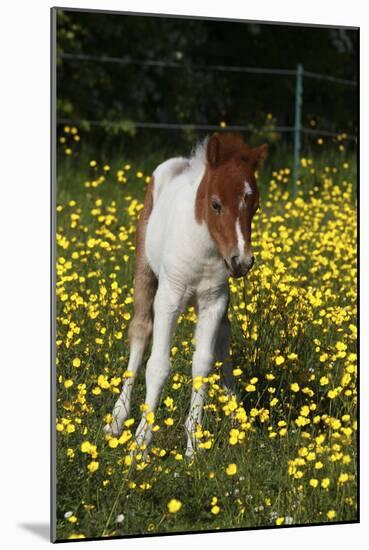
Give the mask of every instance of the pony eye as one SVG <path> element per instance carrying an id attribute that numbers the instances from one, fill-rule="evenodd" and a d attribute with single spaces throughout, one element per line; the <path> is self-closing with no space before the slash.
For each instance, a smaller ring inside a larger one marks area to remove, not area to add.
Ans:
<path id="1" fill-rule="evenodd" d="M 218 214 L 220 214 L 220 213 L 222 209 L 220 202 L 215 199 L 213 199 L 211 203 L 211 206 L 214 212 Z"/>

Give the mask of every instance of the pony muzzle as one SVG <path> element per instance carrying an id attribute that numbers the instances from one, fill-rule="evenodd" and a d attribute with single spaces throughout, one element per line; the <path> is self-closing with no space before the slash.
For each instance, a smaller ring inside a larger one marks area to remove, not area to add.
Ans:
<path id="1" fill-rule="evenodd" d="M 230 276 L 236 278 L 244 277 L 248 273 L 252 267 L 254 263 L 254 256 L 251 255 L 246 257 L 242 257 L 238 255 L 230 255 L 223 259 Z"/>

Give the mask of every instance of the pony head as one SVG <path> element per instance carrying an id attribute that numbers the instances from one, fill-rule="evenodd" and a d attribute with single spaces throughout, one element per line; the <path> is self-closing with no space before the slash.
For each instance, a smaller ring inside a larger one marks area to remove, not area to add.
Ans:
<path id="1" fill-rule="evenodd" d="M 211 237 L 224 261 L 230 277 L 241 277 L 247 274 L 254 262 L 251 245 L 251 225 L 252 219 L 259 206 L 259 193 L 256 182 L 255 172 L 262 161 L 266 158 L 268 146 L 264 144 L 255 148 L 249 147 L 238 134 L 213 134 L 206 142 L 206 170 L 197 192 L 195 207 L 195 218 L 198 223 L 206 223 Z"/>

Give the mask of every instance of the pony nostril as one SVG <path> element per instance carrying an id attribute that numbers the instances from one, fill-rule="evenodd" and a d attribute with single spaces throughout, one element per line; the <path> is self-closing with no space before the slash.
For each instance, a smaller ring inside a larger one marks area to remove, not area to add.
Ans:
<path id="1" fill-rule="evenodd" d="M 237 268 L 239 264 L 239 256 L 232 256 L 231 259 L 231 265 L 233 269 Z"/>

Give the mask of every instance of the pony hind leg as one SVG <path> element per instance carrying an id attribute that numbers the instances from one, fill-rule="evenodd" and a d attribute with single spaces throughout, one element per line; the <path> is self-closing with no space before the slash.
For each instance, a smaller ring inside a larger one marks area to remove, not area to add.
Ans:
<path id="1" fill-rule="evenodd" d="M 235 378 L 233 374 L 233 368 L 230 355 L 231 333 L 231 324 L 228 315 L 229 301 L 230 303 L 229 289 L 227 289 L 227 305 L 226 307 L 220 323 L 215 346 L 215 355 L 216 361 L 222 363 L 220 371 L 221 377 L 221 383 L 227 394 L 229 396 L 235 393 Z"/>
<path id="2" fill-rule="evenodd" d="M 111 424 L 105 427 L 105 432 L 117 436 L 122 432 L 124 422 L 129 417 L 131 406 L 131 396 L 134 383 L 137 373 L 142 363 L 144 354 L 148 343 L 152 333 L 153 320 L 152 313 L 152 304 L 154 299 L 156 287 L 156 280 L 155 276 L 151 277 L 148 272 L 144 276 L 140 275 L 141 285 L 136 285 L 135 290 L 135 294 L 137 294 L 137 287 L 143 286 L 140 299 L 135 301 L 135 311 L 129 329 L 130 353 L 126 376 L 121 393 L 114 406 L 112 414 L 113 419 Z M 145 281 L 149 276 L 150 278 Z"/>
<path id="3" fill-rule="evenodd" d="M 220 324 L 216 342 L 215 351 L 216 361 L 222 363 L 221 370 L 222 385 L 228 396 L 229 396 L 235 393 L 235 379 L 233 373 L 233 368 L 230 355 L 231 329 L 231 325 L 226 310 Z"/>
<path id="4" fill-rule="evenodd" d="M 131 406 L 131 395 L 136 375 L 143 359 L 144 353 L 152 333 L 153 321 L 153 305 L 157 287 L 157 279 L 150 267 L 145 255 L 145 240 L 147 223 L 152 209 L 152 181 L 148 187 L 142 212 L 137 228 L 136 241 L 136 258 L 134 282 L 134 315 L 129 327 L 129 338 L 130 352 L 127 373 L 120 395 L 114 406 L 112 414 L 112 423 L 105 426 L 104 431 L 118 437 L 122 431 L 125 420 L 129 417 Z"/>

